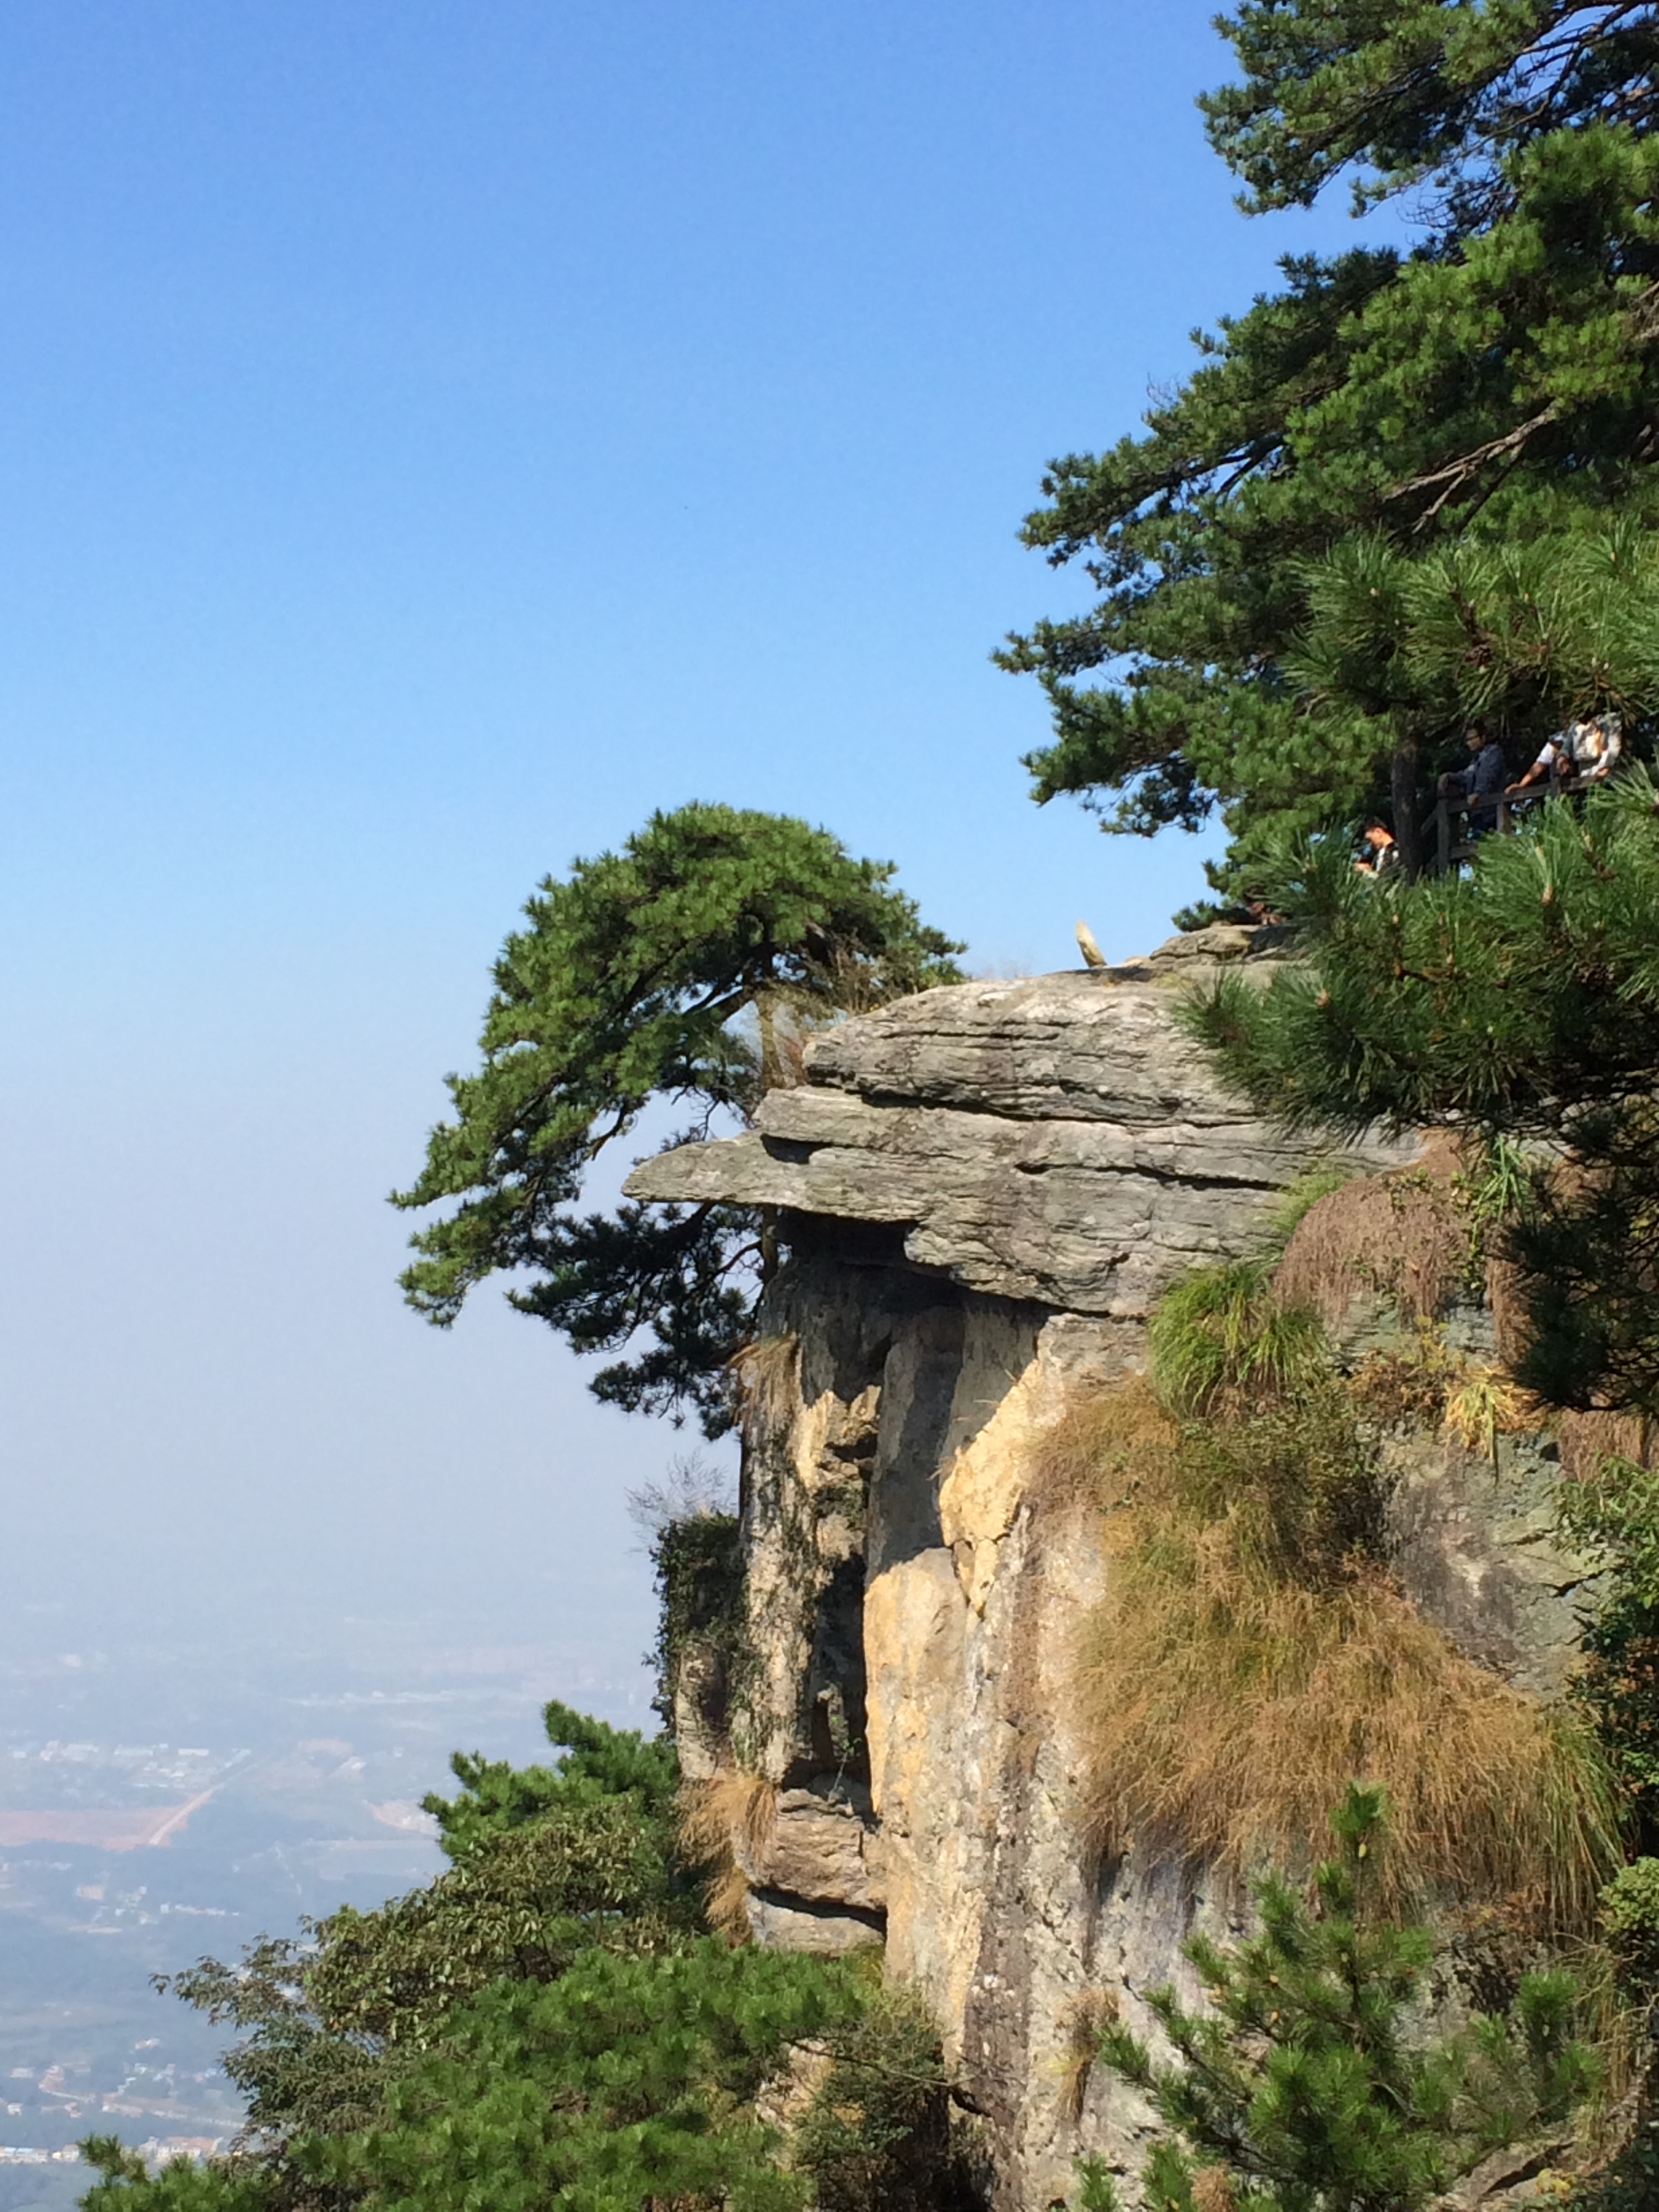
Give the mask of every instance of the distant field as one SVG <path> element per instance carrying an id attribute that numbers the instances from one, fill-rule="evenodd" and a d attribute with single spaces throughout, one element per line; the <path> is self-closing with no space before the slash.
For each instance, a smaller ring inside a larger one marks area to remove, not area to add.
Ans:
<path id="1" fill-rule="evenodd" d="M 77 1845 L 112 1851 L 125 1851 L 144 1847 L 164 1847 L 185 1827 L 190 1815 L 207 1802 L 212 1792 L 204 1792 L 184 1803 L 133 1810 L 73 1809 L 53 1811 L 0 1810 L 0 1849 L 47 1843 Z"/>

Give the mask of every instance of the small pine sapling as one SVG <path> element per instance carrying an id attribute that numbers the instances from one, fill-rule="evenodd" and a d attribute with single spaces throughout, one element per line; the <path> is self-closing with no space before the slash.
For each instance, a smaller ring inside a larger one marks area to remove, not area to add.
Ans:
<path id="1" fill-rule="evenodd" d="M 1119 2021 L 1103 2026 L 1098 2046 L 1104 2063 L 1148 2097 L 1168 2133 L 1152 2150 L 1143 2173 L 1146 2200 L 1164 2212 L 1209 2212 L 1223 2203 L 1240 2212 L 1418 2212 L 1493 2151 L 1559 2125 L 1596 2082 L 1595 2062 L 1571 2032 L 1577 1991 L 1571 1976 L 1555 1971 L 1524 1976 L 1510 2011 L 1440 2036 L 1428 2032 L 1425 1986 L 1436 1946 L 1427 1929 L 1398 1923 L 1374 1910 L 1378 1854 L 1384 1840 L 1385 1797 L 1380 1788 L 1354 1784 L 1332 1819 L 1340 1850 L 1315 1872 L 1310 1901 L 1277 1875 L 1256 1885 L 1259 1933 L 1233 1948 L 1194 1936 L 1184 1951 L 1202 1980 L 1209 2009 L 1190 2012 L 1169 1986 L 1150 1992 L 1146 2002 L 1175 2055 L 1165 2063 Z M 1080 2212 L 1115 2212 L 1117 2197 L 1108 2170 L 1098 2159 L 1083 2162 L 1077 2199 Z"/>

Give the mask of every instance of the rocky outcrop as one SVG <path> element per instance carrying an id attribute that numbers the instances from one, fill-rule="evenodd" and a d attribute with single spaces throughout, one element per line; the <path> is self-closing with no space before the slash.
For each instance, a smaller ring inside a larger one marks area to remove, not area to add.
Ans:
<path id="1" fill-rule="evenodd" d="M 1179 1947 L 1197 1923 L 1225 1930 L 1240 1902 L 1225 1883 L 1136 1852 L 1097 1864 L 1079 1818 L 1083 1759 L 1071 1728 L 1075 1635 L 1104 1575 L 1089 1515 L 1033 1483 L 1034 1446 L 1075 1392 L 1139 1362 L 1152 1303 L 1188 1266 L 1251 1249 L 1283 1193 L 1322 1149 L 1267 1128 L 1223 1092 L 1174 1018 L 1172 987 L 1204 958 L 1271 955 L 1261 935 L 1237 931 L 1127 969 L 943 989 L 842 1025 L 809 1048 L 805 1085 L 768 1097 L 753 1133 L 664 1153 L 635 1171 L 629 1191 L 647 1200 L 717 1199 L 776 1207 L 787 1262 L 767 1291 L 748 1379 L 744 1487 L 750 1664 L 732 1704 L 729 1756 L 775 1791 L 770 1829 L 738 1839 L 757 1939 L 812 1949 L 884 1939 L 890 1964 L 922 1989 L 943 2025 L 963 2102 L 982 2115 L 1007 2212 L 1037 2212 L 1066 2195 L 1081 2149 L 1133 2174 L 1148 2117 L 1135 2095 L 1087 2067 L 1088 2023 L 1109 2005 L 1144 2028 L 1144 1991 L 1169 1979 L 1196 1996 Z M 1540 1516 L 1541 1466 L 1505 1439 L 1499 1468 L 1447 1446 L 1401 1469 L 1401 1560 L 1428 1610 L 1479 1657 L 1541 1687 L 1570 1635 L 1574 1565 L 1556 1557 Z"/>
<path id="2" fill-rule="evenodd" d="M 664 1152 L 635 1170 L 627 1188 L 636 1198 L 696 1201 L 720 1198 L 894 1231 L 894 1256 L 968 1289 L 1067 1313 L 1139 1325 L 1156 1295 L 1184 1267 L 1243 1249 L 1287 1183 L 1328 1145 L 1276 1132 L 1238 1107 L 1172 1018 L 1172 979 L 1147 963 L 1142 967 L 939 988 L 828 1031 L 806 1049 L 807 1083 L 768 1095 L 751 1133 Z"/>
<path id="3" fill-rule="evenodd" d="M 1497 1437 L 1490 1457 L 1419 1430 L 1385 1441 L 1393 1571 L 1416 1605 L 1462 1652 L 1517 1686 L 1545 1698 L 1559 1696 L 1566 1685 L 1585 1618 L 1598 1608 L 1607 1591 L 1605 1579 L 1566 1550 L 1556 1528 L 1551 1495 L 1559 1475 L 1556 1447 L 1548 1438 L 1531 1432 Z"/>

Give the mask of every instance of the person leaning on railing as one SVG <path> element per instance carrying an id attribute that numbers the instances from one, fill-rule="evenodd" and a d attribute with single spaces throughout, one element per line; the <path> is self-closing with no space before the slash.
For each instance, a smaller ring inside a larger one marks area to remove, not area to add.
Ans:
<path id="1" fill-rule="evenodd" d="M 1465 739 L 1472 757 L 1467 768 L 1446 772 L 1439 778 L 1438 789 L 1441 797 L 1462 797 L 1467 803 L 1470 840 L 1481 838 L 1497 825 L 1498 801 L 1508 783 L 1508 768 L 1502 746 L 1486 721 L 1476 720 L 1468 726 Z"/>
<path id="2" fill-rule="evenodd" d="M 1596 781 L 1611 773 L 1622 751 L 1622 723 L 1620 715 L 1610 713 L 1570 723 L 1564 731 L 1548 738 L 1534 763 L 1513 788 L 1522 790 L 1547 775 L 1556 781 L 1570 779 L 1583 782 Z"/>

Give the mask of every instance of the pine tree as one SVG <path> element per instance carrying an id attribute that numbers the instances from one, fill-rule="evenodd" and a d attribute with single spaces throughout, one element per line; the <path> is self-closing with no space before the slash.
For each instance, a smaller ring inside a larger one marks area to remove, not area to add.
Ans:
<path id="1" fill-rule="evenodd" d="M 246 2135 L 227 2158 L 147 2177 L 141 2160 L 111 2137 L 83 2147 L 102 2178 L 84 2200 L 92 2212 L 442 2212 L 471 2203 L 503 2212 L 559 2204 L 605 2212 L 667 2200 L 799 2212 L 813 2199 L 846 2212 L 941 2205 L 951 2185 L 945 2077 L 938 2035 L 915 2002 L 885 1991 L 866 1962 L 787 1955 L 711 1936 L 702 1911 L 703 1867 L 687 1857 L 676 1815 L 673 1747 L 553 1705 L 546 1712 L 556 1759 L 526 1770 L 458 1754 L 456 1796 L 429 1800 L 451 1866 L 433 1882 L 368 1913 L 345 1908 L 290 1939 L 262 1938 L 234 1965 L 206 1959 L 170 1984 L 178 1996 L 242 2033 L 224 2064 L 250 2102 Z M 757 2106 L 762 2086 L 782 2080 L 801 2041 L 829 2063 L 785 2152 L 781 2128 Z"/>
<path id="2" fill-rule="evenodd" d="M 1653 139 L 1655 9 L 1612 4 L 1569 9 L 1551 0 L 1259 0 L 1223 22 L 1245 74 L 1206 101 L 1213 143 L 1248 185 L 1254 209 L 1304 204 L 1345 171 L 1371 197 L 1411 189 L 1428 222 L 1421 245 L 1287 260 L 1283 287 L 1200 338 L 1200 366 L 1132 434 L 1100 455 L 1073 454 L 1052 463 L 1024 537 L 1056 564 L 1082 562 L 1100 595 L 1087 612 L 1011 638 L 1000 660 L 1039 677 L 1053 705 L 1054 740 L 1028 759 L 1039 802 L 1070 792 L 1132 833 L 1196 823 L 1218 805 L 1234 844 L 1211 880 L 1228 898 L 1257 888 L 1257 855 L 1282 831 L 1376 810 L 1408 816 L 1403 790 L 1431 791 L 1445 731 L 1350 719 L 1340 732 L 1309 707 L 1288 666 L 1308 619 L 1308 568 L 1356 534 L 1417 552 L 1473 537 L 1501 547 L 1597 532 L 1620 515 L 1650 526 L 1659 507 L 1652 425 L 1659 407 L 1659 143 Z"/>
<path id="3" fill-rule="evenodd" d="M 427 1797 L 451 1867 L 434 1881 L 368 1912 L 347 1905 L 293 1937 L 262 1936 L 235 1962 L 208 1959 L 158 1984 L 240 2036 L 225 2058 L 227 2075 L 248 2100 L 248 2128 L 259 2185 L 308 2207 L 316 2191 L 293 2163 L 301 2141 L 348 2136 L 383 2122 L 391 2083 L 413 2056 L 442 2044 L 451 2016 L 495 1982 L 551 1982 L 592 1948 L 659 1957 L 686 1949 L 702 1929 L 698 1871 L 681 1854 L 673 1805 L 678 1778 L 672 1745 L 613 1729 L 554 1701 L 544 1711 L 549 1737 L 560 1753 L 551 1765 L 520 1769 L 459 1753 L 452 1762 L 460 1789 L 453 1798 Z"/>
<path id="4" fill-rule="evenodd" d="M 1212 143 L 1246 185 L 1251 210 L 1310 204 L 1330 181 L 1346 172 L 1360 206 L 1410 191 L 1443 236 L 1480 228 L 1502 204 L 1504 163 L 1516 153 L 1560 131 L 1607 121 L 1645 129 L 1659 118 L 1659 25 L 1652 5 L 1610 0 L 1321 0 L 1321 4 L 1285 4 L 1285 0 L 1248 0 L 1218 26 L 1234 46 L 1244 79 L 1201 100 Z"/>
<path id="5" fill-rule="evenodd" d="M 449 1079 L 456 1117 L 433 1130 L 422 1174 L 393 1201 L 404 1209 L 459 1203 L 411 1239 L 417 1257 L 401 1279 L 409 1303 L 440 1327 L 453 1323 L 471 1291 L 492 1273 L 527 1270 L 508 1300 L 556 1328 L 579 1352 L 630 1350 L 593 1377 L 595 1395 L 627 1409 L 698 1416 L 711 1437 L 730 1424 L 729 1364 L 747 1326 L 765 1235 L 754 1211 L 714 1205 L 581 1213 L 582 1185 L 597 1156 L 629 1133 L 653 1100 L 690 1114 L 679 1139 L 703 1133 L 722 1115 L 745 1119 L 764 1089 L 785 1078 L 790 1049 L 816 1024 L 960 976 L 951 958 L 961 947 L 921 923 L 913 902 L 890 886 L 891 864 L 853 859 L 830 835 L 791 817 L 694 804 L 654 817 L 617 852 L 574 862 L 567 878 L 545 880 L 497 960 L 478 1073 Z"/>
<path id="6" fill-rule="evenodd" d="M 1541 741 L 1574 719 L 1613 712 L 1634 735 L 1659 708 L 1659 564 L 1651 535 L 1625 521 L 1601 533 L 1550 533 L 1522 542 L 1472 540 L 1412 556 L 1378 536 L 1356 536 L 1297 571 L 1307 604 L 1306 623 L 1285 654 L 1285 678 L 1296 695 L 1308 738 L 1323 742 L 1335 760 L 1390 761 L 1392 817 L 1407 872 L 1414 875 L 1431 859 L 1418 805 L 1425 763 L 1479 719 L 1508 744 L 1512 775 L 1531 763 Z"/>
<path id="7" fill-rule="evenodd" d="M 1280 856 L 1272 894 L 1298 920 L 1306 957 L 1259 994 L 1224 979 L 1188 1015 L 1230 1082 L 1282 1121 L 1351 1133 L 1378 1122 L 1401 1133 L 1439 1125 L 1464 1132 L 1508 1164 L 1501 1243 L 1529 1286 L 1530 1339 L 1516 1365 L 1520 1378 L 1556 1405 L 1659 1409 L 1659 785 L 1638 769 L 1573 805 L 1550 801 L 1524 834 L 1482 840 L 1468 874 L 1392 886 L 1355 873 L 1346 837 L 1305 840 Z"/>
<path id="8" fill-rule="evenodd" d="M 1575 1986 L 1563 1972 L 1525 1975 L 1510 2011 L 1451 2034 L 1425 2030 L 1434 1943 L 1427 1930 L 1389 1922 L 1371 1904 L 1385 1807 L 1380 1790 L 1355 1785 L 1333 1818 L 1340 1852 L 1315 1872 L 1311 1904 L 1279 1877 L 1256 1885 L 1260 1932 L 1236 1948 L 1195 1937 L 1185 1948 L 1205 1989 L 1207 2010 L 1193 2012 L 1166 1986 L 1146 2000 L 1175 2057 L 1163 2063 L 1121 2023 L 1109 2024 L 1099 2039 L 1102 2059 L 1149 2098 L 1169 2135 L 1153 2147 L 1144 2175 L 1146 2200 L 1164 2212 L 1197 2212 L 1200 2175 L 1208 2177 L 1204 2201 L 1243 2212 L 1418 2212 L 1492 2151 L 1559 2124 L 1595 2083 L 1594 2061 L 1571 2033 Z M 1111 2212 L 1116 2198 L 1103 2166 L 1085 2166 L 1080 2201 L 1086 2212 Z"/>

